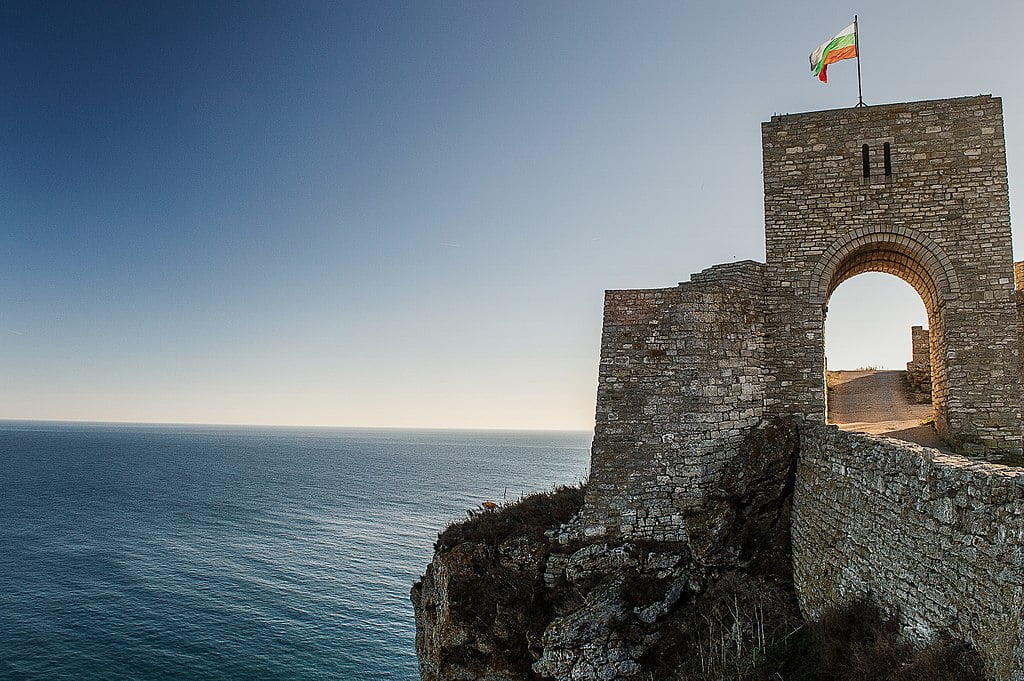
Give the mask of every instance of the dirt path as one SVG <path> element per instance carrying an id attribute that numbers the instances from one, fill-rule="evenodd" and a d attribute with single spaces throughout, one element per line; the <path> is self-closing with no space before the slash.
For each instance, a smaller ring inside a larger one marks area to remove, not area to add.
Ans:
<path id="1" fill-rule="evenodd" d="M 932 416 L 931 404 L 918 404 L 912 403 L 903 384 L 902 371 L 829 371 L 829 407 L 828 422 L 837 425 L 844 430 L 855 431 L 891 437 L 945 450 L 946 446 L 939 439 L 931 425 L 922 425 L 922 421 Z"/>

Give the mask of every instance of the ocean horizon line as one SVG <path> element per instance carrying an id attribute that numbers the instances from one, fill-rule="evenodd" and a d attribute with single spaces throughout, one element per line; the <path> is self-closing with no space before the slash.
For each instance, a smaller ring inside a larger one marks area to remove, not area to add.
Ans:
<path id="1" fill-rule="evenodd" d="M 96 426 L 179 427 L 231 428 L 304 429 L 360 431 L 433 432 L 484 432 L 507 433 L 583 433 L 592 432 L 594 428 L 547 428 L 431 426 L 367 426 L 316 424 L 279 424 L 195 422 L 187 421 L 113 421 L 107 420 L 73 419 L 16 418 L 0 417 L 0 426 L 11 424 L 34 424 Z"/>

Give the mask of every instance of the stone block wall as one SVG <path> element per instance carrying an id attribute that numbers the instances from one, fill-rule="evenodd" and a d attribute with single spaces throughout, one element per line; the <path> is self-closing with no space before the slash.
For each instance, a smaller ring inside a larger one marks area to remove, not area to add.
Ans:
<path id="1" fill-rule="evenodd" d="M 684 515 L 700 506 L 707 490 L 748 432 L 761 419 L 764 410 L 763 265 L 746 261 L 715 267 L 693 276 L 691 281 L 669 289 L 606 291 L 595 430 L 589 483 L 583 517 L 586 534 L 677 541 L 685 540 Z"/>
<path id="2" fill-rule="evenodd" d="M 766 249 L 766 307 L 773 312 L 765 333 L 769 372 L 766 378 L 768 408 L 824 422 L 823 329 L 825 306 L 832 291 L 846 279 L 867 271 L 886 272 L 903 278 L 917 290 L 928 309 L 936 426 L 956 448 L 976 454 L 1021 451 L 1019 352 L 1001 105 L 999 98 L 983 96 L 776 116 L 762 126 Z"/>
<path id="3" fill-rule="evenodd" d="M 1014 262 L 1015 295 L 1015 299 L 1017 315 L 1017 327 L 1020 343 L 1019 368 L 1018 370 L 1024 381 L 1024 261 Z M 1022 393 L 1022 414 L 1024 414 L 1024 393 Z"/>
<path id="4" fill-rule="evenodd" d="M 906 368 L 908 382 L 915 391 L 931 395 L 931 369 L 929 331 L 921 326 L 911 326 L 912 358 Z"/>
<path id="5" fill-rule="evenodd" d="M 810 618 L 818 617 L 826 607 L 869 596 L 890 613 L 899 612 L 907 632 L 922 639 L 942 630 L 971 642 L 980 651 L 993 678 L 1021 681 L 1024 672 L 1024 469 L 981 463 L 904 442 L 838 430 L 833 426 L 806 426 L 801 433 L 801 446 L 794 490 L 792 525 L 794 576 L 802 610 Z"/>
<path id="6" fill-rule="evenodd" d="M 825 423 L 824 322 L 829 296 L 843 281 L 865 272 L 885 272 L 904 279 L 919 292 L 928 313 L 928 329 L 914 327 L 911 373 L 930 378 L 937 431 L 957 451 L 991 459 L 1021 453 L 1024 339 L 1024 263 L 1012 263 L 1005 153 L 1000 99 L 983 96 L 772 117 L 763 127 L 766 263 L 742 262 L 709 268 L 674 288 L 606 291 L 591 472 L 582 512 L 562 530 L 565 537 L 689 542 L 708 528 L 707 516 L 725 479 L 736 478 L 728 468 L 758 424 L 785 416 L 801 425 L 792 519 L 793 567 L 801 607 L 810 619 L 852 598 L 871 597 L 888 613 L 899 613 L 908 633 L 923 638 L 940 631 L 968 640 L 982 653 L 993 679 L 1024 681 L 1024 470 L 983 463 L 898 441 L 839 431 Z"/>

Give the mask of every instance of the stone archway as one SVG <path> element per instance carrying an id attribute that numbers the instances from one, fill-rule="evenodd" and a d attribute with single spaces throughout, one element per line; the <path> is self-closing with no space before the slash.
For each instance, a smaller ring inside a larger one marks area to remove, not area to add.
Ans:
<path id="1" fill-rule="evenodd" d="M 822 255 L 811 274 L 811 295 L 823 304 L 840 283 L 863 272 L 881 272 L 895 275 L 914 287 L 922 297 L 929 312 L 942 306 L 943 302 L 959 295 L 960 285 L 949 256 L 928 236 L 905 227 L 895 229 L 862 227 L 851 231 L 833 243 Z"/>
<path id="2" fill-rule="evenodd" d="M 933 395 L 932 402 L 936 430 L 943 439 L 949 437 L 948 382 L 948 356 L 943 313 L 946 301 L 953 300 L 960 294 L 960 284 L 949 257 L 942 248 L 927 236 L 909 228 L 861 227 L 847 233 L 826 249 L 811 272 L 809 289 L 811 301 L 820 304 L 822 312 L 821 322 L 824 327 L 828 300 L 839 285 L 851 278 L 867 272 L 878 272 L 896 276 L 914 288 L 923 301 L 929 321 Z"/>

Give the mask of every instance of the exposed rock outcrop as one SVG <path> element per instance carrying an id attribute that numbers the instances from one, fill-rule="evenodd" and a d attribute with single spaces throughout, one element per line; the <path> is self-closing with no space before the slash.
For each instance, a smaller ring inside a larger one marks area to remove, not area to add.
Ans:
<path id="1" fill-rule="evenodd" d="M 584 489 L 570 486 L 550 493 L 533 495 L 498 510 L 475 510 L 465 522 L 454 524 L 439 536 L 434 558 L 420 581 L 411 588 L 417 628 L 416 643 L 422 681 L 509 681 L 532 678 L 531 664 L 540 653 L 542 632 L 553 616 L 554 591 L 544 586 L 544 568 L 555 545 L 554 530 L 576 513 L 582 505 Z"/>

